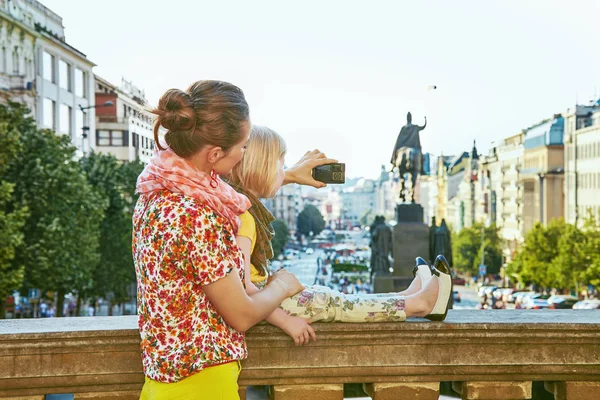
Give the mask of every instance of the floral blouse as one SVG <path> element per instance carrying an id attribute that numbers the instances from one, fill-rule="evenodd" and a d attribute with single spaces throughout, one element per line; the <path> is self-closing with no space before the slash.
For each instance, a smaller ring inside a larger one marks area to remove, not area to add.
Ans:
<path id="1" fill-rule="evenodd" d="M 238 332 L 227 324 L 217 312 L 201 288 L 224 277 L 234 269 L 244 283 L 243 255 L 236 243 L 228 221 L 214 213 L 208 206 L 196 199 L 164 190 L 141 196 L 137 202 L 133 217 L 133 252 L 138 288 L 138 322 L 141 338 L 141 349 L 144 373 L 148 378 L 161 382 L 175 382 L 201 370 L 208 365 L 247 358 L 247 353 L 243 332 Z"/>

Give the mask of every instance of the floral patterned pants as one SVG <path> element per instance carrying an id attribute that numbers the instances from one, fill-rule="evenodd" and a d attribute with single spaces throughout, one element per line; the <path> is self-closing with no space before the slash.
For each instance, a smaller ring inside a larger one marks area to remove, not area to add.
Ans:
<path id="1" fill-rule="evenodd" d="M 356 323 L 363 322 L 400 322 L 406 320 L 404 297 L 394 293 L 374 294 L 344 294 L 324 286 L 308 286 L 301 292 L 283 301 L 280 306 L 288 314 L 306 319 L 312 322 L 320 321 L 325 322 L 352 322 Z"/>

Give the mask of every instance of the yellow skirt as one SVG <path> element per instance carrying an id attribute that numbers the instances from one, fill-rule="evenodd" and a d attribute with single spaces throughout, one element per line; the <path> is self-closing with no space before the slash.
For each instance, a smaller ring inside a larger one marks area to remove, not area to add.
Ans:
<path id="1" fill-rule="evenodd" d="M 144 386 L 141 393 L 140 400 L 208 400 L 239 400 L 238 387 L 237 381 L 241 367 L 239 361 L 232 362 L 207 368 L 180 381 L 173 383 L 168 383 L 158 382 L 146 377 Z"/>

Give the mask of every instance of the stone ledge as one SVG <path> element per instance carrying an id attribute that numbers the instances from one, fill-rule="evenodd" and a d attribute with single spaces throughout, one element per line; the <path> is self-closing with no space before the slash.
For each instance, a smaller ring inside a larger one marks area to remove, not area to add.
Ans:
<path id="1" fill-rule="evenodd" d="M 279 329 L 268 324 L 259 324 L 247 333 L 249 357 L 244 363 L 239 385 L 338 385 L 350 382 L 387 385 L 371 386 L 383 388 L 395 383 L 452 381 L 467 382 L 552 381 L 557 389 L 565 381 L 600 382 L 600 312 L 593 310 L 547 310 L 525 311 L 503 310 L 486 311 L 452 310 L 446 323 L 437 323 L 416 319 L 401 323 L 373 323 L 367 324 L 315 323 L 318 341 L 299 348 Z M 131 392 L 139 389 L 143 383 L 136 316 L 124 316 L 0 321 L 0 365 L 9 367 L 0 369 L 0 397 L 34 396 L 49 393 Z"/>

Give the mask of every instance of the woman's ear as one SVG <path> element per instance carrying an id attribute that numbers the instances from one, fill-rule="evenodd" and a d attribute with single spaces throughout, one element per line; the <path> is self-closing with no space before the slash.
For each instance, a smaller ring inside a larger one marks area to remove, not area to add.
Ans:
<path id="1" fill-rule="evenodd" d="M 221 147 L 215 146 L 208 151 L 208 161 L 210 164 L 214 164 L 222 158 L 223 158 L 225 154 Z"/>

